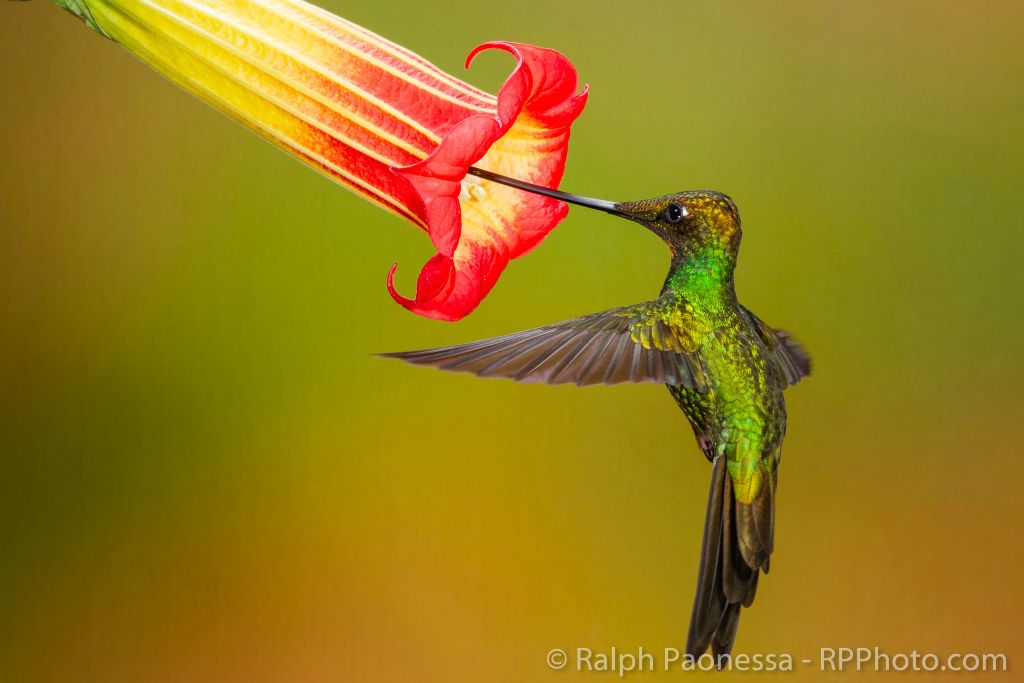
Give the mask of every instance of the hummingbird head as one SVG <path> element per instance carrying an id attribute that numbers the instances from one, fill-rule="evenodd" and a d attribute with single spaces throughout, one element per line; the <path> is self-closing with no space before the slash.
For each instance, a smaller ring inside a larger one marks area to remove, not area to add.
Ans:
<path id="1" fill-rule="evenodd" d="M 738 210 L 732 199 L 722 193 L 711 191 L 686 191 L 651 199 L 615 204 L 615 213 L 643 225 L 663 239 L 674 255 L 680 256 L 710 248 L 735 254 L 738 250 L 741 238 L 741 223 Z"/>

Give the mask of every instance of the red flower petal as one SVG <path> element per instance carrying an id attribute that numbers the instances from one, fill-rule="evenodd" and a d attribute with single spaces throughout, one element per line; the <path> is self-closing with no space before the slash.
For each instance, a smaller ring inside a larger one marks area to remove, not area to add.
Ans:
<path id="1" fill-rule="evenodd" d="M 407 309 L 428 317 L 456 321 L 471 312 L 489 292 L 510 259 L 518 257 L 536 246 L 567 213 L 568 207 L 563 202 L 488 183 L 482 192 L 495 196 L 494 206 L 487 217 L 466 216 L 462 204 L 475 201 L 458 199 L 468 167 L 480 161 L 481 167 L 549 187 L 557 187 L 563 174 L 570 126 L 585 106 L 587 91 L 577 92 L 576 70 L 566 58 L 553 50 L 514 43 L 494 42 L 480 46 L 469 55 L 467 66 L 482 49 L 499 48 L 515 55 L 518 64 L 498 94 L 497 110 L 494 115 L 473 115 L 458 123 L 425 160 L 395 170 L 406 177 L 424 200 L 424 216 L 429 236 L 439 252 L 421 270 L 415 299 L 404 298 L 394 290 L 394 267 L 387 278 L 391 295 Z M 514 148 L 515 157 L 506 152 Z"/>

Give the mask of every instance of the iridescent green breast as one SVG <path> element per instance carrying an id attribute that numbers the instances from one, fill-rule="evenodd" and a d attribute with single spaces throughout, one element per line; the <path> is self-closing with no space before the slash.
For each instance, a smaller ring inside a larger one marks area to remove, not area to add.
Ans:
<path id="1" fill-rule="evenodd" d="M 738 500 L 745 502 L 755 498 L 765 482 L 767 473 L 773 470 L 785 428 L 786 415 L 783 394 L 786 381 L 770 351 L 762 339 L 754 322 L 741 307 L 705 321 L 710 330 L 706 332 L 695 353 L 705 377 L 703 390 L 670 385 L 670 391 L 690 422 L 709 459 L 719 455 L 727 456 L 729 473 L 734 483 Z"/>

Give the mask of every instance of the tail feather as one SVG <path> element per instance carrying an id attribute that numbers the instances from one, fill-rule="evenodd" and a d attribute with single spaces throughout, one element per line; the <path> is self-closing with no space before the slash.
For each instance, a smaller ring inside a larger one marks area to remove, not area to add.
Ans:
<path id="1" fill-rule="evenodd" d="M 734 643 L 738 627 L 740 612 L 741 608 L 739 604 L 730 604 L 727 608 L 724 616 L 719 627 L 716 631 L 711 643 L 712 653 L 716 659 L 720 655 L 726 655 L 730 654 Z"/>
<path id="2" fill-rule="evenodd" d="M 741 608 L 751 606 L 755 596 L 760 572 L 768 569 L 773 540 L 774 514 L 774 471 L 756 499 L 748 505 L 735 500 L 732 481 L 727 472 L 727 457 L 719 456 L 714 460 L 697 585 L 686 648 L 688 654 L 698 657 L 710 647 L 714 655 L 730 654 L 735 639 Z"/>
<path id="3" fill-rule="evenodd" d="M 757 578 L 757 570 L 750 567 L 746 558 L 742 533 L 742 525 L 737 525 L 742 507 L 736 505 L 733 494 L 731 480 L 728 476 L 722 486 L 724 490 L 721 514 L 724 522 L 721 532 L 722 538 L 721 564 L 722 586 L 726 601 L 730 604 L 742 604 L 752 600 Z"/>
<path id="4" fill-rule="evenodd" d="M 702 654 L 707 648 L 724 617 L 728 605 L 722 585 L 723 573 L 720 569 L 723 521 L 723 499 L 725 488 L 724 483 L 729 481 L 725 466 L 724 458 L 717 458 L 713 470 L 704 533 L 697 588 L 692 612 L 687 644 L 687 652 L 696 655 Z"/>
<path id="5" fill-rule="evenodd" d="M 764 487 L 758 496 L 751 503 L 751 518 L 753 525 L 753 529 L 763 551 L 762 562 L 757 565 L 767 573 L 767 567 L 768 559 L 774 549 L 775 497 L 779 452 L 776 451 L 770 465 L 762 461 L 761 466 L 764 477 Z"/>

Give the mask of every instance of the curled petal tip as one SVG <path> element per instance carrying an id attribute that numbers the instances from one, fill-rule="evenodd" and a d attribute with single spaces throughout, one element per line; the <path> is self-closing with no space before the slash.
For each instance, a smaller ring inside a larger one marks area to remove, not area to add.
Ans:
<path id="1" fill-rule="evenodd" d="M 469 69 L 472 63 L 479 54 L 488 49 L 499 49 L 508 52 L 518 59 L 522 59 L 518 49 L 518 44 L 506 41 L 488 41 L 477 46 L 468 54 L 464 64 L 464 68 Z"/>
<path id="2" fill-rule="evenodd" d="M 398 263 L 396 262 L 391 266 L 387 275 L 387 288 L 390 294 L 395 301 L 408 308 L 408 306 L 414 303 L 411 299 L 408 299 L 399 294 L 394 284 L 394 276 L 398 267 Z"/>
<path id="3" fill-rule="evenodd" d="M 415 299 L 410 299 L 399 294 L 394 284 L 394 276 L 398 263 L 393 265 L 388 273 L 387 287 L 394 300 L 408 310 L 429 318 L 451 321 L 460 319 L 476 308 L 483 295 L 478 292 L 476 284 L 470 276 L 468 284 L 465 272 L 460 273 L 453 259 L 437 253 L 423 266 L 417 280 Z"/>

